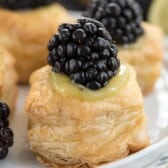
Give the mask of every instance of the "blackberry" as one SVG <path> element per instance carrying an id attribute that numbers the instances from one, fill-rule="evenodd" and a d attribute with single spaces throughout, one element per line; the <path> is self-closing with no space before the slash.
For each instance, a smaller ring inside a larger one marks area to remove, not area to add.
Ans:
<path id="1" fill-rule="evenodd" d="M 8 148 L 2 147 L 0 144 L 0 160 L 5 159 L 7 156 L 8 152 Z"/>
<path id="2" fill-rule="evenodd" d="M 95 20 L 87 18 L 81 18 L 83 19 L 78 19 L 76 24 L 64 24 L 60 25 L 58 33 L 53 36 L 49 42 L 48 45 L 49 54 L 48 59 L 48 63 L 52 66 L 52 70 L 56 73 L 61 73 L 66 75 L 70 77 L 72 81 L 82 85 L 90 89 L 95 90 L 99 89 L 107 85 L 109 80 L 114 76 L 115 76 L 119 69 L 120 63 L 117 57 L 117 50 L 116 46 L 112 42 L 112 38 L 103 25 L 103 24 Z"/>
<path id="3" fill-rule="evenodd" d="M 14 135 L 12 130 L 8 127 L 9 124 L 8 117 L 10 113 L 10 111 L 8 105 L 4 103 L 0 102 L 0 160 L 5 158 L 7 156 L 8 152 L 8 148 L 12 146 L 13 144 L 13 139 Z"/>
<path id="4" fill-rule="evenodd" d="M 8 105 L 4 103 L 0 102 L 0 117 L 2 120 L 6 120 L 8 118 L 10 111 Z"/>
<path id="5" fill-rule="evenodd" d="M 56 0 L 0 0 L 0 6 L 4 8 L 6 8 L 12 10 L 28 9 L 31 9 L 36 8 L 42 6 L 48 5 Z"/>
<path id="6" fill-rule="evenodd" d="M 91 1 L 90 5 L 84 14 L 84 16 L 92 18 L 97 20 L 104 24 L 106 28 L 110 33 L 114 41 L 118 44 L 127 44 L 135 42 L 139 37 L 143 35 L 144 32 L 142 27 L 141 26 L 142 15 L 140 7 L 137 3 L 132 0 L 93 0 Z"/>
<path id="7" fill-rule="evenodd" d="M 147 20 L 148 13 L 150 6 L 151 5 L 153 0 L 136 0 L 137 2 L 137 4 L 138 2 L 141 7 L 143 15 L 144 20 Z"/>

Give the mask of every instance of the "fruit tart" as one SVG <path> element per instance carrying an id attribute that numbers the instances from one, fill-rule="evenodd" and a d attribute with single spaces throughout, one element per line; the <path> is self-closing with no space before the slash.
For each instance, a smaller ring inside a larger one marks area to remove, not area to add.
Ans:
<path id="1" fill-rule="evenodd" d="M 12 112 L 15 110 L 16 99 L 17 95 L 17 85 L 18 77 L 14 68 L 15 63 L 14 59 L 10 53 L 4 49 L 5 48 L 0 47 L 0 101 L 6 102 L 9 106 Z"/>
<path id="2" fill-rule="evenodd" d="M 12 1 L 8 0 L 6 1 L 0 1 L 0 6 L 3 8 L 0 8 L 0 22 L 2 26 L 0 28 L 0 45 L 8 49 L 14 56 L 16 60 L 16 68 L 19 75 L 19 79 L 20 83 L 26 83 L 30 74 L 35 70 L 40 67 L 46 64 L 46 59 L 47 52 L 46 45 L 51 36 L 54 34 L 57 29 L 58 25 L 65 21 L 69 20 L 69 16 L 67 12 L 63 7 L 58 4 L 53 4 L 46 6 L 47 0 L 34 2 L 35 1 L 26 0 L 21 1 L 17 0 Z"/>
<path id="3" fill-rule="evenodd" d="M 78 19 L 76 24 L 62 24 L 59 28 L 59 32 L 53 36 L 48 45 L 49 52 L 48 61 L 50 66 L 46 66 L 33 73 L 30 79 L 31 87 L 25 107 L 29 118 L 28 137 L 31 150 L 36 153 L 38 160 L 45 165 L 52 168 L 63 167 L 92 167 L 124 157 L 149 145 L 149 140 L 146 131 L 146 118 L 144 113 L 143 98 L 139 87 L 136 81 L 136 76 L 134 70 L 129 65 L 121 64 L 117 56 L 117 51 L 116 47 L 112 42 L 111 36 L 100 22 L 86 18 Z"/>
<path id="4" fill-rule="evenodd" d="M 140 85 L 142 91 L 144 95 L 148 94 L 152 91 L 157 80 L 160 75 L 162 64 L 162 57 L 163 53 L 162 44 L 162 32 L 160 28 L 151 24 L 147 23 L 141 23 L 141 12 L 140 8 L 138 4 L 132 0 L 93 0 L 85 15 L 89 17 L 93 18 L 102 22 L 113 38 L 114 42 L 118 45 L 119 49 L 119 57 L 121 60 L 121 62 L 125 62 L 130 64 L 135 68 L 137 75 L 137 79 Z"/>

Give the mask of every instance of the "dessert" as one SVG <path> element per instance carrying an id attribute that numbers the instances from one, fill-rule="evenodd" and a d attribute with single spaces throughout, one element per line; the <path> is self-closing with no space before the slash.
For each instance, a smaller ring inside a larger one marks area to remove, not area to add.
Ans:
<path id="1" fill-rule="evenodd" d="M 113 37 L 113 41 L 118 45 L 119 49 L 119 56 L 122 62 L 128 63 L 134 67 L 136 71 L 137 75 L 137 79 L 140 85 L 142 91 L 145 96 L 152 91 L 157 80 L 160 75 L 162 64 L 162 57 L 163 53 L 162 44 L 162 32 L 160 28 L 151 24 L 147 23 L 141 23 L 141 11 L 138 4 L 130 0 L 109 0 L 111 1 L 103 0 L 94 0 L 88 9 L 85 14 L 87 16 L 95 19 L 101 21 Z"/>
<path id="2" fill-rule="evenodd" d="M 12 146 L 13 144 L 13 136 L 14 136 L 13 132 L 11 128 L 9 128 L 9 123 L 8 119 L 10 112 L 10 110 L 7 104 L 3 102 L 0 102 L 0 160 L 5 159 L 8 154 L 8 148 Z"/>
<path id="3" fill-rule="evenodd" d="M 12 112 L 13 111 L 15 110 L 16 99 L 17 95 L 17 84 L 18 77 L 14 68 L 15 62 L 13 58 L 10 53 L 1 47 L 0 50 L 0 100 L 6 102 L 9 106 Z"/>
<path id="4" fill-rule="evenodd" d="M 7 6 L 9 9 L 1 8 L 0 11 L 0 22 L 2 26 L 0 28 L 0 45 L 8 49 L 15 58 L 16 60 L 16 68 L 19 75 L 19 79 L 20 83 L 27 83 L 29 76 L 33 71 L 47 63 L 46 58 L 47 60 L 47 52 L 46 45 L 50 37 L 54 34 L 57 29 L 58 25 L 65 21 L 70 20 L 67 11 L 63 7 L 58 4 L 53 4 L 43 7 L 35 8 L 31 9 L 23 10 L 17 6 L 19 10 L 15 11 L 16 10 L 9 10 L 13 7 Z M 14 4 L 21 3 L 26 4 L 24 3 L 28 1 L 14 1 Z M 3 2 L 6 4 L 8 1 Z M 23 8 L 25 9 L 25 5 Z"/>
<path id="5" fill-rule="evenodd" d="M 138 40 L 135 44 L 131 44 L 131 45 L 119 48 L 119 56 L 123 62 L 126 62 L 130 64 L 135 68 L 137 75 L 137 79 L 142 91 L 143 95 L 147 95 L 153 91 L 155 84 L 159 77 L 162 69 L 162 58 L 163 54 L 162 43 L 162 32 L 159 27 L 144 23 L 143 22 L 143 26 L 145 30 L 145 36 Z"/>
<path id="6" fill-rule="evenodd" d="M 26 103 L 25 108 L 28 114 L 29 121 L 28 132 L 29 145 L 31 150 L 36 153 L 38 160 L 45 165 L 52 168 L 59 167 L 93 167 L 97 165 L 119 159 L 139 150 L 149 145 L 149 140 L 146 131 L 146 119 L 143 106 L 143 98 L 136 80 L 136 76 L 134 70 L 128 65 L 121 65 L 117 57 L 117 51 L 116 47 L 112 42 L 112 38 L 100 22 L 88 18 L 78 19 L 76 24 L 64 24 L 59 27 L 59 32 L 53 36 L 48 45 L 49 53 L 48 61 L 50 66 L 46 66 L 33 73 L 30 79 L 31 87 Z"/>

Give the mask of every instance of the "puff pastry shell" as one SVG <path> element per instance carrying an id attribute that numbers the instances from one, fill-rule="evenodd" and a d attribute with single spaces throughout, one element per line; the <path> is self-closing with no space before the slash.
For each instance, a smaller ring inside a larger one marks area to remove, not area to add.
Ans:
<path id="1" fill-rule="evenodd" d="M 57 31 L 57 28 L 60 24 L 69 20 L 68 12 L 61 6 L 58 4 L 54 5 L 48 6 L 33 10 L 21 11 L 15 12 L 17 11 L 11 11 L 3 9 L 0 9 L 0 24 L 4 26 L 0 26 L 0 44 L 9 50 L 14 56 L 16 60 L 16 68 L 19 75 L 20 81 L 22 83 L 26 83 L 28 80 L 30 74 L 35 70 L 47 63 L 47 44 L 52 35 Z"/>
<path id="2" fill-rule="evenodd" d="M 54 168 L 61 167 L 93 167 L 102 163 L 112 161 L 126 156 L 131 153 L 139 150 L 145 147 L 150 143 L 146 132 L 146 121 L 143 106 L 143 98 L 138 85 L 137 84 L 135 74 L 133 69 L 128 67 L 130 75 L 129 79 L 121 90 L 117 94 L 105 99 L 93 102 L 83 101 L 70 96 L 64 96 L 55 89 L 53 81 L 51 79 L 51 68 L 47 66 L 33 73 L 30 80 L 31 87 L 25 107 L 29 117 L 29 124 L 28 135 L 30 147 L 37 155 L 39 160 L 48 167 Z"/>
<path id="3" fill-rule="evenodd" d="M 163 48 L 162 47 L 163 39 L 163 35 L 161 29 L 158 27 L 148 23 L 143 23 L 144 30 L 145 32 L 144 36 L 139 39 L 136 43 L 122 47 L 119 47 L 119 57 L 123 63 L 124 62 L 128 63 L 131 65 L 135 68 L 137 75 L 137 79 L 142 91 L 143 95 L 146 95 L 152 91 L 157 80 L 159 78 L 162 67 Z"/>
<path id="4" fill-rule="evenodd" d="M 0 48 L 0 101 L 4 102 L 8 104 L 11 110 L 11 114 L 14 111 L 15 107 L 16 100 L 17 94 L 17 84 L 18 77 L 14 68 L 14 66 L 15 62 L 13 57 L 7 51 L 1 47 Z"/>

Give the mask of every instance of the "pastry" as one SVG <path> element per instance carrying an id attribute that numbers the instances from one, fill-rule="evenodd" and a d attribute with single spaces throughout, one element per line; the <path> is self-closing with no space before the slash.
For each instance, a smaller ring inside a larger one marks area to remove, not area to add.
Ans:
<path id="1" fill-rule="evenodd" d="M 94 0 L 91 4 L 85 14 L 87 16 L 93 18 L 102 22 L 110 33 L 113 39 L 119 47 L 119 56 L 122 62 L 128 63 L 134 67 L 136 71 L 137 75 L 137 79 L 140 85 L 143 95 L 147 95 L 152 91 L 157 80 L 159 78 L 162 65 L 162 55 L 163 57 L 162 40 L 163 38 L 161 29 L 151 24 L 141 22 L 141 11 L 138 4 L 132 0 L 113 0 L 109 1 L 105 0 Z"/>
<path id="2" fill-rule="evenodd" d="M 31 87 L 26 103 L 25 108 L 29 118 L 28 135 L 30 149 L 35 152 L 39 161 L 48 167 L 52 168 L 65 167 L 91 167 L 122 158 L 149 145 L 149 140 L 146 131 L 146 119 L 143 106 L 143 98 L 139 87 L 136 81 L 136 76 L 134 70 L 128 65 L 121 65 L 117 57 L 117 51 L 116 47 L 112 42 L 111 36 L 100 22 L 90 19 L 84 18 L 78 20 L 77 24 L 64 24 L 59 27 L 59 33 L 54 35 L 48 46 L 49 52 L 48 61 L 50 65 L 42 68 L 33 73 L 30 79 Z"/>
<path id="3" fill-rule="evenodd" d="M 29 76 L 33 71 L 42 66 L 46 64 L 47 54 L 46 44 L 50 38 L 56 31 L 58 25 L 65 21 L 70 20 L 67 11 L 63 7 L 58 4 L 54 4 L 49 6 L 26 10 L 22 10 L 14 11 L 6 9 L 0 9 L 0 22 L 2 26 L 0 28 L 0 45 L 8 49 L 14 56 L 16 60 L 16 68 L 19 75 L 19 79 L 20 83 L 27 83 Z"/>
<path id="4" fill-rule="evenodd" d="M 122 61 L 131 64 L 135 69 L 137 74 L 137 78 L 142 91 L 144 95 L 146 95 L 153 91 L 156 81 L 157 81 L 161 71 L 162 67 L 162 58 L 163 54 L 162 43 L 162 32 L 159 27 L 150 24 L 144 23 L 143 22 L 143 26 L 145 31 L 145 36 L 144 36 L 138 40 L 135 44 L 128 45 L 124 47 L 120 47 L 119 52 L 119 56 Z M 130 55 L 130 51 L 131 49 L 131 53 Z"/>
<path id="5" fill-rule="evenodd" d="M 17 87 L 16 82 L 17 84 L 18 77 L 14 68 L 14 66 L 15 62 L 13 58 L 8 51 L 7 51 L 1 47 L 0 50 L 0 101 L 6 102 L 9 106 L 12 112 L 15 110 L 16 99 L 17 95 Z"/>
<path id="6" fill-rule="evenodd" d="M 7 157 L 8 153 L 8 148 L 12 146 L 13 144 L 13 139 L 14 135 L 12 130 L 13 129 L 9 128 L 9 123 L 8 118 L 10 114 L 10 110 L 7 104 L 3 102 L 0 102 L 0 160 L 5 159 Z"/>

